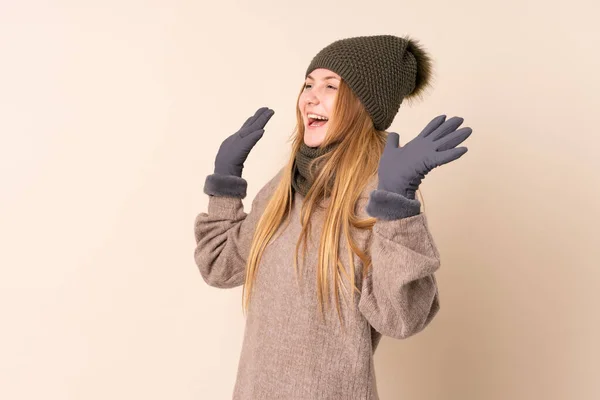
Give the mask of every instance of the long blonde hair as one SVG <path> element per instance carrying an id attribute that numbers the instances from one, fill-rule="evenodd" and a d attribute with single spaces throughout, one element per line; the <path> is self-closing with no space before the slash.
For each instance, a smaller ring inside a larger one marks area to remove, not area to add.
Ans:
<path id="1" fill-rule="evenodd" d="M 330 152 L 314 160 L 311 164 L 318 163 L 320 168 L 304 200 L 300 214 L 302 229 L 296 246 L 294 269 L 298 278 L 298 249 L 303 241 L 303 258 L 307 251 L 307 238 L 310 231 L 310 217 L 323 198 L 328 196 L 330 200 L 326 213 L 319 248 L 317 274 L 317 291 L 320 310 L 323 317 L 323 305 L 329 305 L 329 273 L 334 270 L 333 279 L 336 308 L 341 322 L 339 298 L 340 284 L 348 292 L 342 277 L 349 281 L 352 288 L 351 298 L 354 305 L 354 292 L 361 293 L 355 282 L 355 267 L 352 252 L 359 257 L 363 264 L 362 277 L 366 276 L 371 260 L 370 256 L 360 249 L 351 236 L 351 228 L 372 230 L 376 218 L 359 219 L 354 212 L 356 203 L 368 182 L 377 174 L 380 158 L 386 143 L 387 133 L 375 129 L 367 111 L 345 82 L 342 80 L 339 86 L 333 112 L 330 117 L 328 130 L 321 147 L 340 142 Z M 292 150 L 280 180 L 256 227 L 246 267 L 246 276 L 242 299 L 243 312 L 247 312 L 259 263 L 265 249 L 284 220 L 289 223 L 293 199 L 292 178 L 295 156 L 304 138 L 304 125 L 301 112 L 296 101 L 297 124 L 291 136 Z M 343 232 L 351 268 L 346 269 L 339 260 L 338 251 Z M 421 93 L 423 86 L 419 86 L 410 97 Z M 298 99 L 304 89 L 303 83 Z M 417 192 L 423 203 L 421 192 Z"/>

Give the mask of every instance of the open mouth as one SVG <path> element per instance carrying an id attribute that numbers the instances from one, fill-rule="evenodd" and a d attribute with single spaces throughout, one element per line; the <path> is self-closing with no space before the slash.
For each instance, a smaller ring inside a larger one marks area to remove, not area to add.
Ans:
<path id="1" fill-rule="evenodd" d="M 319 117 L 314 116 L 310 116 L 309 118 L 308 116 L 308 126 L 311 127 L 319 127 L 323 126 L 328 122 L 328 118 L 326 117 L 319 116 Z"/>

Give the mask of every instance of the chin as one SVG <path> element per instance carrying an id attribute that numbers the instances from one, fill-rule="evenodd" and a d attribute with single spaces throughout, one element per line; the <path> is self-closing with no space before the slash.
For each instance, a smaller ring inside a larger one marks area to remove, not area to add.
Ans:
<path id="1" fill-rule="evenodd" d="M 307 146 L 312 147 L 316 147 L 320 146 L 323 141 L 322 139 L 307 139 L 305 136 L 304 141 L 304 142 Z"/>
<path id="2" fill-rule="evenodd" d="M 327 132 L 326 129 L 322 131 L 318 129 L 310 128 L 312 129 L 305 129 L 304 136 L 304 140 L 305 144 L 311 147 L 316 147 L 322 144 L 326 136 Z"/>

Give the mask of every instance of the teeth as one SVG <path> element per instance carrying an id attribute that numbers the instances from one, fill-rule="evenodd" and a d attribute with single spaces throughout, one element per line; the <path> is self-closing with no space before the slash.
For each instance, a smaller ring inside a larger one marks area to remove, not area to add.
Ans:
<path id="1" fill-rule="evenodd" d="M 329 118 L 325 117 L 315 114 L 307 114 L 308 119 L 309 118 L 312 118 L 322 120 L 329 120 L 327 119 Z"/>

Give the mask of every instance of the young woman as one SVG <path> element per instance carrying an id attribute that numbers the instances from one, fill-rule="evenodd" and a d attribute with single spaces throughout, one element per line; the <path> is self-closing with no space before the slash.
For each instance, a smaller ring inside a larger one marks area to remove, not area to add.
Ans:
<path id="1" fill-rule="evenodd" d="M 242 303 L 247 319 L 233 399 L 378 399 L 372 356 L 382 335 L 402 339 L 423 331 L 440 309 L 435 274 L 441 260 L 416 193 L 424 176 L 432 169 L 461 157 L 468 148 L 454 148 L 471 134 L 471 128 L 460 128 L 463 118 L 441 115 L 433 119 L 416 138 L 399 148 L 399 134 L 387 131 L 403 100 L 416 98 L 430 85 L 432 60 L 415 39 L 386 35 L 343 38 L 322 49 L 310 62 L 297 103 L 297 120 L 290 159 L 259 191 L 246 214 L 241 200 L 246 197 L 247 182 L 241 177 L 244 162 L 275 111 L 263 106 L 240 129 L 223 142 L 216 157 L 214 174 L 207 176 L 203 192 L 209 195 L 208 212 L 199 214 L 195 221 L 195 260 L 205 281 L 213 287 L 228 288 L 243 285 Z"/>

